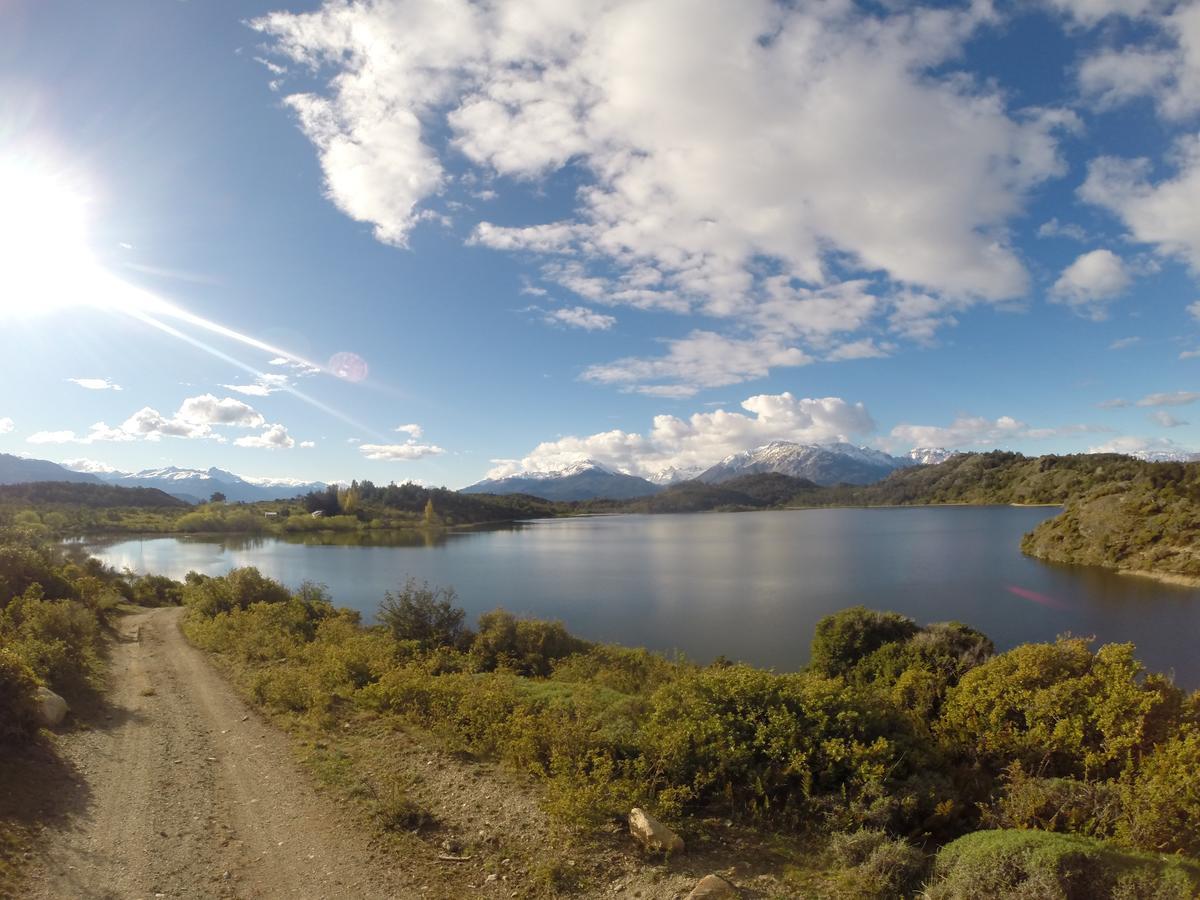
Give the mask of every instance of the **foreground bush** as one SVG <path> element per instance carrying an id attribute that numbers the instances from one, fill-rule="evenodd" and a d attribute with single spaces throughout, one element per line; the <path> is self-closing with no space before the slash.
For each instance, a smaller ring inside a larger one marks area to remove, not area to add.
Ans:
<path id="1" fill-rule="evenodd" d="M 36 708 L 36 695 L 37 683 L 32 670 L 11 650 L 0 647 L 0 743 L 19 742 L 27 739 L 37 731 Z"/>
<path id="2" fill-rule="evenodd" d="M 1022 898 L 1026 900 L 1092 900 L 1096 898 L 1127 898 L 1133 900 L 1190 900 L 1200 888 L 1200 866 L 1193 862 L 1169 859 L 1121 850 L 1113 845 L 1087 837 L 1029 830 L 976 831 L 945 846 L 936 857 L 933 878 L 925 896 L 931 900 L 975 900 L 982 897 Z"/>
<path id="3" fill-rule="evenodd" d="M 1159 676 L 1147 676 L 1134 658 L 1132 644 L 1105 645 L 1093 654 L 1083 639 L 1062 639 L 1052 644 L 1026 644 L 998 656 L 968 672 L 948 696 L 937 731 L 956 753 L 997 773 L 1013 762 L 1048 776 L 1111 778 L 1134 769 L 1140 760 L 1176 728 L 1183 694 Z"/>
<path id="4" fill-rule="evenodd" d="M 1200 857 L 1200 728 L 1192 724 L 1160 746 L 1145 761 L 1128 789 L 1127 815 L 1122 824 L 1121 836 L 1132 845 L 1148 850 L 1166 852 L 1178 852 Z"/>

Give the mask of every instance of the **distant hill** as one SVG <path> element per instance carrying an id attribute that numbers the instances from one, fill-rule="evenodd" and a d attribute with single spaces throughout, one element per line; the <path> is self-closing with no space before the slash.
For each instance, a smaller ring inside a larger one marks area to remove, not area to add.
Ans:
<path id="1" fill-rule="evenodd" d="M 148 488 L 129 488 L 97 483 L 62 481 L 47 481 L 4 485 L 0 486 L 0 504 L 25 504 L 41 507 L 63 506 L 97 508 L 136 508 L 181 509 L 187 508 L 189 504 L 160 490 Z"/>
<path id="2" fill-rule="evenodd" d="M 252 502 L 294 498 L 311 492 L 326 489 L 325 482 L 302 482 L 284 479 L 249 479 L 215 467 L 204 470 L 181 468 L 169 466 L 132 473 L 115 472 L 98 474 L 99 479 L 107 483 L 121 486 L 156 488 L 192 503 L 207 501 L 215 491 L 223 493 L 229 502 Z"/>
<path id="3" fill-rule="evenodd" d="M 698 480 L 711 484 L 723 483 L 739 476 L 772 472 L 810 481 L 820 485 L 849 484 L 868 484 L 881 480 L 896 470 L 918 464 L 918 460 L 907 457 L 894 457 L 884 452 L 866 447 L 857 447 L 847 443 L 805 444 L 783 441 L 775 441 L 756 448 L 728 456 L 698 476 Z M 935 452 L 926 450 L 926 455 Z"/>
<path id="4" fill-rule="evenodd" d="M 586 460 L 563 469 L 544 473 L 522 473 L 495 479 L 486 479 L 462 489 L 460 493 L 475 494 L 524 494 L 556 501 L 574 501 L 600 498 L 620 500 L 653 495 L 663 488 L 643 478 L 618 472 L 592 460 Z"/>
<path id="5" fill-rule="evenodd" d="M 95 475 L 73 471 L 50 461 L 24 458 L 9 454 L 0 453 L 0 485 L 55 481 L 100 484 L 100 480 Z"/>

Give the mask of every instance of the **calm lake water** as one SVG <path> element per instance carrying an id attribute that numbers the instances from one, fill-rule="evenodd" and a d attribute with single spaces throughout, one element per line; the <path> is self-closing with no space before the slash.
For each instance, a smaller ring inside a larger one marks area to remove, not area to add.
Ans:
<path id="1" fill-rule="evenodd" d="M 519 614 L 563 620 L 572 632 L 591 639 L 680 651 L 703 663 L 719 655 L 789 671 L 805 664 L 815 623 L 826 614 L 856 604 L 899 611 L 923 623 L 956 619 L 984 630 L 1002 650 L 1021 642 L 1052 640 L 1057 634 L 1094 635 L 1102 641 L 1134 641 L 1144 662 L 1154 670 L 1173 671 L 1181 686 L 1200 687 L 1200 591 L 1089 568 L 1051 566 L 1022 556 L 1020 536 L 1057 511 L 1050 508 L 944 507 L 884 509 L 832 509 L 689 515 L 621 516 L 538 521 L 514 527 L 453 533 L 432 541 L 414 535 L 387 542 L 323 544 L 268 538 L 158 538 L 97 544 L 91 551 L 113 566 L 180 577 L 190 570 L 217 575 L 237 566 L 253 566 L 293 587 L 306 580 L 327 584 L 336 602 L 373 615 L 382 596 L 410 576 L 456 589 L 470 619 L 499 605 Z"/>

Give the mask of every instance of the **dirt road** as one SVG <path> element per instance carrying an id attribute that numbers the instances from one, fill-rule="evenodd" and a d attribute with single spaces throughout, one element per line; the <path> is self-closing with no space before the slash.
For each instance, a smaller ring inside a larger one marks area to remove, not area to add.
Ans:
<path id="1" fill-rule="evenodd" d="M 77 773 L 86 798 L 76 813 L 49 833 L 45 859 L 35 866 L 29 889 L 36 898 L 362 898 L 411 897 L 412 889 L 400 889 L 384 858 L 374 856 L 355 827 L 330 801 L 315 794 L 308 777 L 295 765 L 290 739 L 259 719 L 179 632 L 180 609 L 156 609 L 124 617 L 112 655 L 109 706 L 98 715 L 96 726 L 65 737 L 62 749 Z"/>

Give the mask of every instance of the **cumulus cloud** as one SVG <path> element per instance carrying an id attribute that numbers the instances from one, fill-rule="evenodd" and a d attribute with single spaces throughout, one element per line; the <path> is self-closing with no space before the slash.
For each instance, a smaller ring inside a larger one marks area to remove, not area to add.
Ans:
<path id="1" fill-rule="evenodd" d="M 411 461 L 444 454 L 444 449 L 435 445 L 421 444 L 412 439 L 401 444 L 361 444 L 358 449 L 367 459 L 382 461 Z"/>
<path id="2" fill-rule="evenodd" d="M 316 447 L 316 442 L 309 440 L 300 442 L 299 447 L 303 449 L 310 449 Z"/>
<path id="3" fill-rule="evenodd" d="M 1143 28 L 1133 33 L 1142 35 L 1148 30 L 1154 32 L 1150 39 L 1142 42 L 1106 47 L 1085 59 L 1079 69 L 1079 83 L 1084 94 L 1101 107 L 1116 106 L 1141 97 L 1150 97 L 1156 104 L 1160 115 L 1169 120 L 1184 120 L 1200 110 L 1200 5 L 1182 2 L 1169 14 L 1146 16 L 1142 21 Z M 1145 3 L 1139 12 L 1146 12 L 1151 3 Z"/>
<path id="4" fill-rule="evenodd" d="M 119 384 L 113 383 L 109 378 L 68 378 L 66 380 L 88 390 L 108 390 L 119 391 L 123 390 Z"/>
<path id="5" fill-rule="evenodd" d="M 1078 314 L 1094 320 L 1107 319 L 1109 303 L 1125 291 L 1132 281 L 1121 258 L 1108 249 L 1097 249 L 1079 256 L 1065 269 L 1054 285 L 1051 294 L 1051 301 L 1065 304 Z"/>
<path id="6" fill-rule="evenodd" d="M 423 434 L 423 428 L 418 424 L 410 423 L 397 426 L 394 430 L 399 433 L 403 433 L 408 434 L 410 438 L 419 439 Z"/>
<path id="7" fill-rule="evenodd" d="M 726 456 L 774 440 L 821 442 L 847 439 L 872 432 L 876 426 L 862 403 L 850 403 L 840 398 L 798 398 L 787 392 L 781 394 L 752 396 L 740 404 L 744 412 L 730 412 L 723 409 L 690 415 L 687 419 L 665 414 L 654 417 L 647 433 L 629 432 L 619 429 L 583 436 L 571 436 L 541 443 L 522 459 L 494 460 L 495 467 L 486 474 L 491 478 L 523 472 L 551 472 L 589 458 L 618 470 L 637 475 L 650 475 L 670 467 L 685 469 L 710 466 Z"/>
<path id="8" fill-rule="evenodd" d="M 15 424 L 13 419 L 9 417 L 0 417 L 0 434 L 4 434 L 12 432 L 15 428 Z"/>
<path id="9" fill-rule="evenodd" d="M 1120 436 L 1095 446 L 1089 447 L 1088 453 L 1117 453 L 1133 455 L 1145 454 L 1149 455 L 1158 453 L 1182 457 L 1191 455 L 1191 451 L 1168 438 L 1150 438 L 1135 436 Z"/>
<path id="10" fill-rule="evenodd" d="M 1017 441 L 1042 440 L 1087 432 L 1108 430 L 1101 427 L 1079 424 L 1056 427 L 1032 427 L 1026 423 L 1009 416 L 1002 416 L 993 420 L 983 417 L 959 416 L 948 426 L 916 425 L 903 423 L 894 427 L 890 433 L 892 443 L 899 446 L 919 447 L 974 448 L 995 448 L 1008 446 Z"/>
<path id="11" fill-rule="evenodd" d="M 286 99 L 317 151 L 330 198 L 345 214 L 372 227 L 378 240 L 404 246 L 427 201 L 448 185 L 447 160 L 468 161 L 467 175 L 482 183 L 543 179 L 569 166 L 586 177 L 574 207 L 563 217 L 530 225 L 482 221 L 472 231 L 475 244 L 533 257 L 543 277 L 593 302 L 708 316 L 730 323 L 710 349 L 741 358 L 748 346 L 766 350 L 766 365 L 722 364 L 727 384 L 818 355 L 837 358 L 835 346 L 859 342 L 868 322 L 889 323 L 893 305 L 876 299 L 836 326 L 850 332 L 836 344 L 828 339 L 828 308 L 787 290 L 833 289 L 846 270 L 871 281 L 873 294 L 885 298 L 912 290 L 926 298 L 925 315 L 898 314 L 899 336 L 925 340 L 967 303 L 1005 300 L 1025 293 L 1029 277 L 1007 233 L 1032 187 L 1063 172 L 1056 133 L 1080 127 L 1074 113 L 1053 109 L 1010 109 L 1000 90 L 955 68 L 962 46 L 994 17 L 986 2 L 952 9 L 816 4 L 685 2 L 500 0 L 486 5 L 460 0 L 327 1 L 312 13 L 275 12 L 254 21 L 279 56 L 328 77 L 323 88 Z M 664 360 L 641 360 L 660 382 L 680 368 L 674 343 Z M 593 379 L 629 386 L 631 380 L 600 365 Z M 654 393 L 705 386 L 677 378 Z M 637 368 L 624 359 L 614 364 L 625 374 Z"/>
<path id="12" fill-rule="evenodd" d="M 111 474 L 120 471 L 115 467 L 103 462 L 87 458 L 75 458 L 63 460 L 61 464 L 65 467 L 73 471 L 95 474 Z"/>
<path id="13" fill-rule="evenodd" d="M 1062 223 L 1056 216 L 1040 225 L 1037 232 L 1038 237 L 1045 238 L 1052 238 L 1059 237 L 1084 242 L 1089 239 L 1088 233 L 1079 225 L 1072 223 Z"/>
<path id="14" fill-rule="evenodd" d="M 1154 245 L 1161 254 L 1181 258 L 1194 269 L 1200 271 L 1200 136 L 1189 136 L 1177 142 L 1174 153 L 1175 175 L 1154 182 L 1151 177 L 1153 169 L 1151 161 L 1145 158 L 1127 159 L 1105 156 L 1090 162 L 1086 179 L 1078 191 L 1085 201 L 1109 209 L 1121 220 L 1134 241 Z"/>
<path id="15" fill-rule="evenodd" d="M 223 443 L 226 437 L 213 430 L 214 426 L 254 428 L 264 426 L 265 420 L 261 413 L 241 401 L 228 397 L 219 399 L 210 393 L 184 399 L 175 415 L 167 416 L 152 407 L 146 406 L 135 412 L 118 426 L 112 427 L 103 422 L 94 423 L 86 433 L 78 434 L 72 430 L 42 431 L 27 437 L 29 443 L 77 443 L 84 444 L 141 440 L 157 441 L 164 437 L 191 439 L 209 439 Z"/>
<path id="16" fill-rule="evenodd" d="M 235 439 L 234 444 L 241 447 L 267 449 L 289 449 L 295 446 L 295 441 L 284 426 L 277 424 L 273 424 L 266 427 L 262 434 L 245 436 Z"/>

